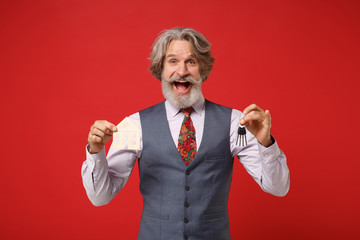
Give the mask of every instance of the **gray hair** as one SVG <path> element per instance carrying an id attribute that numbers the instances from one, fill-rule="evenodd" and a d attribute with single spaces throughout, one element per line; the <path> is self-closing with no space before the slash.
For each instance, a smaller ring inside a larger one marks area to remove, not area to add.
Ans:
<path id="1" fill-rule="evenodd" d="M 175 27 L 175 28 L 163 31 L 157 38 L 154 43 L 152 47 L 151 55 L 150 56 L 151 66 L 149 69 L 154 77 L 161 80 L 162 73 L 163 67 L 163 63 L 167 49 L 171 41 L 176 40 L 186 40 L 192 43 L 194 50 L 194 54 L 197 59 L 199 63 L 200 70 L 200 74 L 203 82 L 207 79 L 212 69 L 213 65 L 215 59 L 213 57 L 210 49 L 211 45 L 209 41 L 200 33 L 190 28 L 185 28 Z"/>

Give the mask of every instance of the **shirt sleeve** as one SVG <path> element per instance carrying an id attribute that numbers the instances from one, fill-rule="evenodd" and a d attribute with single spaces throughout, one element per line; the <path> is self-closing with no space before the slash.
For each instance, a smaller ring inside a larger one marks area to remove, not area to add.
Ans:
<path id="1" fill-rule="evenodd" d="M 241 163 L 242 163 L 246 170 L 260 186 L 264 191 L 276 196 L 285 196 L 289 189 L 290 185 L 289 170 L 286 162 L 287 160 L 285 154 L 280 149 L 275 139 L 273 137 L 273 143 L 270 147 L 265 147 L 258 142 L 254 135 L 247 131 L 246 130 L 247 146 L 236 146 L 237 130 L 239 126 L 239 122 L 243 115 L 240 111 L 233 109 L 231 118 L 230 139 L 231 151 L 233 156 L 237 155 Z"/>
<path id="2" fill-rule="evenodd" d="M 112 144 L 106 157 L 104 146 L 104 148 L 98 153 L 94 154 L 89 154 L 88 145 L 86 147 L 86 159 L 83 163 L 81 172 L 83 181 L 83 184 L 89 199 L 93 205 L 98 206 L 108 204 L 124 186 L 128 180 L 130 176 L 137 158 L 141 156 L 142 150 L 142 135 L 140 132 L 140 150 L 113 149 Z M 135 113 L 128 118 L 136 123 L 136 122 L 140 122 L 140 117 L 139 113 Z"/>

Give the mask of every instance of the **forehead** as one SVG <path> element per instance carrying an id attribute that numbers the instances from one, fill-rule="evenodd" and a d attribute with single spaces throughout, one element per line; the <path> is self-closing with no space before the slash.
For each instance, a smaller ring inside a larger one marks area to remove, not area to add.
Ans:
<path id="1" fill-rule="evenodd" d="M 175 40 L 171 41 L 167 49 L 166 53 L 166 57 L 171 54 L 172 55 L 182 56 L 186 56 L 193 55 L 194 53 L 193 47 L 192 43 L 186 40 Z"/>

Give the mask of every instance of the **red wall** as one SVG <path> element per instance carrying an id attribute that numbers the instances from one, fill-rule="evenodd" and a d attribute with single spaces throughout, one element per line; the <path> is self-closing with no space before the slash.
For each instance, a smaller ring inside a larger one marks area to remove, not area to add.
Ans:
<path id="1" fill-rule="evenodd" d="M 241 110 L 253 102 L 272 111 L 273 133 L 287 157 L 291 175 L 291 189 L 286 197 L 280 198 L 264 193 L 244 170 L 240 163 L 236 161 L 229 205 L 232 237 L 238 239 L 354 239 L 359 237 L 359 155 L 357 151 L 359 144 L 359 37 L 360 10 L 359 1 L 288 1 L 284 0 L 266 1 L 72 1 L 18 1 L 0 1 L 0 89 L 1 138 L 0 171 L 1 175 L 0 208 L 0 239 L 105 239 L 110 236 L 119 239 L 136 239 L 142 206 L 137 166 L 124 190 L 107 206 L 94 207 L 87 198 L 82 185 L 80 170 L 85 157 L 85 147 L 90 126 L 97 119 L 106 119 L 117 124 L 126 116 L 163 100 L 160 83 L 148 72 L 150 48 L 159 31 L 177 26 L 189 26 L 202 32 L 213 45 L 213 54 L 216 59 L 214 70 L 203 87 L 205 98 Z"/>

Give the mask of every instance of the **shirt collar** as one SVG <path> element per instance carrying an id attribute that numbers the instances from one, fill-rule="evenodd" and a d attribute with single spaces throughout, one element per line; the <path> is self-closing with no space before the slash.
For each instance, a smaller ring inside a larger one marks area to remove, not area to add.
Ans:
<path id="1" fill-rule="evenodd" d="M 169 101 L 166 100 L 165 103 L 166 110 L 167 112 L 168 118 L 172 118 L 176 116 L 180 111 L 180 108 L 177 107 L 172 105 Z M 195 112 L 201 116 L 203 113 L 205 105 L 205 100 L 202 96 L 201 99 L 192 105 L 193 108 Z"/>
<path id="2" fill-rule="evenodd" d="M 201 99 L 194 104 L 192 105 L 194 106 L 192 106 L 195 112 L 201 116 L 204 110 L 205 104 L 205 100 L 202 96 Z"/>

